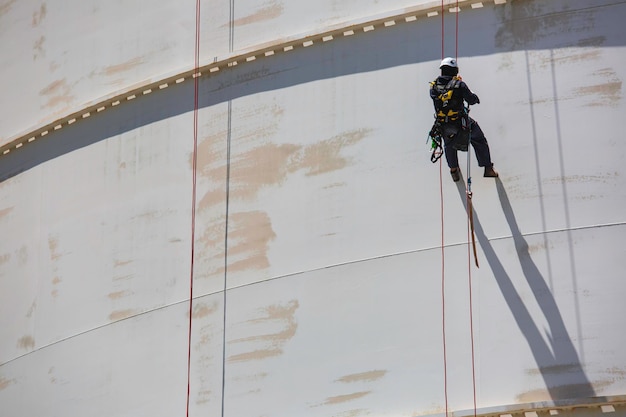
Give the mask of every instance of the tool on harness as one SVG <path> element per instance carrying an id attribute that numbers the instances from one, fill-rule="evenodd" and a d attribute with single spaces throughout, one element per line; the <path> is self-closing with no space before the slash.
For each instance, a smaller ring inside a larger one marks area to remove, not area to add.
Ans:
<path id="1" fill-rule="evenodd" d="M 445 84 L 438 84 L 436 80 L 430 83 L 431 88 L 434 92 L 433 97 L 436 111 L 435 116 L 435 121 L 428 136 L 431 138 L 433 151 L 431 156 L 431 160 L 434 164 L 441 156 L 443 146 L 450 146 L 455 150 L 467 152 L 469 144 L 471 119 L 469 117 L 469 108 L 464 105 L 463 98 L 454 92 L 461 86 L 461 81 L 460 77 L 454 77 Z"/>

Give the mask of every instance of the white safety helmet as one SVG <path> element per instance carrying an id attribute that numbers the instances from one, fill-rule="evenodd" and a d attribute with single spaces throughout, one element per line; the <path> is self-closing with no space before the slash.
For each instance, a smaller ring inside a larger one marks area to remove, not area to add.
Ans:
<path id="1" fill-rule="evenodd" d="M 442 60 L 439 68 L 441 68 L 444 66 L 446 66 L 454 68 L 458 68 L 457 61 L 455 58 L 449 57 L 447 57 Z"/>

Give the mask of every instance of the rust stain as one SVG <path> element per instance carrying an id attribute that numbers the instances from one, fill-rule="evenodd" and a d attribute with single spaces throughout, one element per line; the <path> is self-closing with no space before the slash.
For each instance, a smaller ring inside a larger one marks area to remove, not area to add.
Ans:
<path id="1" fill-rule="evenodd" d="M 7 207 L 9 208 L 0 209 L 0 219 L 1 219 L 5 216 L 6 216 L 11 212 L 12 212 L 14 208 L 12 207 Z"/>
<path id="2" fill-rule="evenodd" d="M 324 405 L 331 405 L 343 403 L 357 399 L 361 398 L 371 393 L 371 391 L 360 391 L 362 392 L 357 392 L 349 394 L 342 395 L 330 397 L 327 398 L 323 404 Z"/>
<path id="3" fill-rule="evenodd" d="M 283 345 L 294 336 L 296 332 L 298 324 L 295 318 L 295 313 L 299 306 L 298 300 L 292 300 L 285 305 L 272 305 L 267 307 L 262 310 L 264 316 L 246 321 L 249 323 L 256 324 L 264 324 L 268 322 L 275 321 L 283 322 L 284 326 L 282 330 L 274 333 L 259 335 L 236 339 L 228 342 L 231 343 L 239 343 L 260 342 L 266 345 L 264 348 L 257 349 L 239 354 L 233 355 L 228 358 L 229 362 L 238 362 L 263 359 L 279 355 L 283 353 Z"/>
<path id="4" fill-rule="evenodd" d="M 59 238 L 49 237 L 48 242 L 48 244 L 50 252 L 50 257 L 52 261 L 55 261 L 59 259 L 62 255 L 62 254 L 58 252 L 58 248 L 59 244 L 58 239 Z"/>
<path id="5" fill-rule="evenodd" d="M 198 208 L 197 206 L 198 211 L 203 211 L 211 207 L 222 204 L 225 202 L 226 197 L 225 186 L 224 189 L 218 189 L 207 191 L 198 202 Z"/>
<path id="6" fill-rule="evenodd" d="M 340 155 L 342 149 L 347 146 L 356 144 L 370 134 L 372 130 L 364 128 L 345 132 L 341 134 L 307 147 L 304 151 L 300 158 L 296 163 L 298 168 L 307 169 L 306 175 L 317 175 L 341 169 L 348 165 L 349 160 Z"/>
<path id="7" fill-rule="evenodd" d="M 125 297 L 132 294 L 132 292 L 125 290 L 120 291 L 112 292 L 108 294 L 108 298 L 109 298 L 112 300 L 121 299 L 119 298 Z"/>
<path id="8" fill-rule="evenodd" d="M 240 271 L 252 269 L 260 270 L 269 267 L 269 261 L 267 254 L 269 248 L 269 244 L 276 236 L 272 228 L 270 219 L 267 213 L 259 211 L 252 211 L 232 214 L 229 224 L 229 257 L 231 260 L 228 265 L 229 271 Z"/>
<path id="9" fill-rule="evenodd" d="M 17 257 L 20 265 L 26 265 L 26 264 L 28 260 L 28 250 L 26 246 L 22 246 L 18 251 L 17 253 Z"/>
<path id="10" fill-rule="evenodd" d="M 0 255 L 0 265 L 7 263 L 11 258 L 11 254 L 7 253 Z"/>
<path id="11" fill-rule="evenodd" d="M 269 349 L 262 349 L 244 353 L 232 355 L 228 358 L 228 362 L 239 362 L 255 360 L 259 360 L 280 355 L 282 353 L 282 349 L 278 348 L 271 348 Z"/>
<path id="12" fill-rule="evenodd" d="M 354 382 L 363 381 L 374 381 L 384 377 L 388 371 L 384 370 L 375 370 L 366 372 L 347 375 L 340 378 L 335 381 L 337 382 L 350 383 Z"/>
<path id="13" fill-rule="evenodd" d="M 62 282 L 61 278 L 57 276 L 55 276 L 52 281 L 52 284 L 55 285 L 60 284 L 58 283 Z"/>
<path id="14" fill-rule="evenodd" d="M 26 335 L 19 339 L 17 343 L 17 347 L 23 349 L 33 349 L 35 345 L 35 341 L 33 337 L 29 335 Z"/>
<path id="15" fill-rule="evenodd" d="M 0 16 L 1 16 L 5 14 L 10 10 L 13 5 L 13 4 L 17 2 L 17 0 L 10 0 L 0 4 Z"/>
<path id="16" fill-rule="evenodd" d="M 47 13 L 47 8 L 46 3 L 42 3 L 39 10 L 35 12 L 33 12 L 31 25 L 34 27 L 39 26 L 45 17 L 46 17 Z"/>
<path id="17" fill-rule="evenodd" d="M 113 281 L 126 280 L 132 279 L 134 275 L 135 274 L 129 274 L 125 275 L 117 276 L 113 277 Z"/>
<path id="18" fill-rule="evenodd" d="M 345 186 L 347 184 L 344 182 L 336 182 L 338 183 L 333 183 L 323 187 L 324 189 L 328 189 L 332 188 L 341 187 Z"/>
<path id="19" fill-rule="evenodd" d="M 365 409 L 352 409 L 354 410 L 350 410 L 343 412 L 342 412 L 336 415 L 338 417 L 356 417 L 360 415 L 366 415 L 370 414 L 369 410 Z"/>
<path id="20" fill-rule="evenodd" d="M 612 81 L 593 85 L 580 87 L 575 90 L 577 96 L 599 96 L 596 100 L 586 104 L 588 106 L 603 106 L 608 105 L 610 106 L 618 104 L 621 98 L 622 81 Z"/>
<path id="21" fill-rule="evenodd" d="M 59 94 L 67 89 L 67 82 L 64 78 L 63 80 L 57 80 L 51 83 L 47 86 L 41 90 L 39 94 L 42 96 L 53 95 Z"/>
<path id="22" fill-rule="evenodd" d="M 197 393 L 198 399 L 196 400 L 196 404 L 198 404 L 198 405 L 207 403 L 210 401 L 210 397 L 213 391 L 209 390 L 202 390 Z"/>
<path id="23" fill-rule="evenodd" d="M 561 374 L 573 372 L 580 372 L 581 370 L 580 365 L 576 364 L 566 364 L 562 365 L 547 366 L 539 368 L 527 369 L 526 372 L 529 375 L 558 374 Z"/>
<path id="24" fill-rule="evenodd" d="M 210 306 L 204 303 L 198 303 L 194 305 L 192 315 L 193 318 L 200 318 L 205 317 L 216 312 L 218 308 L 217 302 L 213 302 Z"/>
<path id="25" fill-rule="evenodd" d="M 619 368 L 615 367 L 611 367 L 613 368 L 606 369 L 606 373 L 610 374 L 611 375 L 617 376 L 617 378 L 621 380 L 625 378 L 626 378 L 626 369 Z"/>
<path id="26" fill-rule="evenodd" d="M 259 9 L 253 13 L 243 17 L 234 20 L 233 23 L 236 27 L 237 26 L 245 25 L 273 19 L 280 16 L 282 14 L 284 6 L 280 1 L 272 0 L 263 7 Z"/>
<path id="27" fill-rule="evenodd" d="M 110 76 L 114 75 L 118 73 L 127 71 L 143 63 L 143 59 L 139 57 L 136 57 L 125 62 L 118 64 L 105 67 L 103 71 L 106 76 Z"/>
<path id="28" fill-rule="evenodd" d="M 15 379 L 7 379 L 3 377 L 0 377 L 0 391 L 5 389 L 16 382 Z M 1 8 L 0 11 L 1 13 Z"/>
<path id="29" fill-rule="evenodd" d="M 516 396 L 516 398 L 520 403 L 524 402 L 535 402 L 561 400 L 576 398 L 583 398 L 588 396 L 590 388 L 589 384 L 567 384 L 557 387 L 551 387 L 550 390 L 544 388 L 527 391 Z M 603 381 L 605 382 L 594 383 L 593 387 L 596 392 L 600 389 L 611 384 L 613 382 Z"/>
<path id="30" fill-rule="evenodd" d="M 42 107 L 52 107 L 62 103 L 66 104 L 72 101 L 75 97 L 70 94 L 70 87 L 65 79 L 61 80 L 57 80 L 51 83 L 40 91 L 39 96 L 48 96 L 48 102 Z"/>
<path id="31" fill-rule="evenodd" d="M 110 321 L 115 321 L 124 319 L 130 317 L 135 314 L 135 311 L 131 309 L 127 309 L 123 310 L 119 310 L 112 312 L 109 316 Z"/>
<path id="32" fill-rule="evenodd" d="M 28 318 L 31 318 L 33 314 L 36 309 L 36 301 L 33 301 L 33 302 L 30 307 L 26 314 L 27 319 Z"/>
<path id="33" fill-rule="evenodd" d="M 232 197 L 235 198 L 248 200 L 253 199 L 262 188 L 271 185 L 281 184 L 287 176 L 289 167 L 289 162 L 300 149 L 300 145 L 288 144 L 279 145 L 273 144 L 267 144 L 256 148 L 240 156 L 231 165 L 232 179 L 231 189 Z"/>
<path id="34" fill-rule="evenodd" d="M 119 267 L 127 265 L 133 262 L 132 260 L 117 260 L 117 258 L 114 262 L 114 267 Z"/>

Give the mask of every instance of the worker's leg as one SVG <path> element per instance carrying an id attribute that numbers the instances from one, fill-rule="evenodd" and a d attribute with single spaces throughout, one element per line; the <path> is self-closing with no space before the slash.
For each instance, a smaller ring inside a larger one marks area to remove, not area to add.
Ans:
<path id="1" fill-rule="evenodd" d="M 444 140 L 444 148 L 446 160 L 449 168 L 455 168 L 459 166 L 458 159 L 457 150 L 453 148 L 452 143 L 452 141 Z"/>
<path id="2" fill-rule="evenodd" d="M 478 124 L 475 120 L 471 119 L 471 145 L 473 146 L 478 163 L 479 166 L 484 167 L 491 167 L 493 164 L 491 160 L 490 151 L 488 143 L 486 138 L 482 130 Z"/>

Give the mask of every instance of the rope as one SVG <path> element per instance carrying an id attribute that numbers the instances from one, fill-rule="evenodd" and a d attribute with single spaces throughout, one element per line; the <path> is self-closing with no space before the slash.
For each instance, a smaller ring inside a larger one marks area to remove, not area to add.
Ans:
<path id="1" fill-rule="evenodd" d="M 198 137 L 198 116 L 199 78 L 197 74 L 199 67 L 200 43 L 200 0 L 196 0 L 196 4 L 195 41 L 194 72 L 195 76 L 194 81 L 194 114 L 193 121 L 194 125 L 193 134 L 192 180 L 191 224 L 191 249 L 189 297 L 189 318 L 188 337 L 187 380 L 186 416 L 189 417 L 191 373 L 191 353 L 192 331 L 193 297 L 193 280 L 195 249 L 195 233 L 196 201 L 197 179 L 197 159 Z"/>
<path id="2" fill-rule="evenodd" d="M 439 158 L 440 202 L 441 230 L 441 287 L 442 309 L 442 335 L 443 357 L 444 383 L 445 416 L 448 417 L 449 413 L 447 373 L 447 359 L 445 307 L 445 259 L 444 218 L 443 178 L 443 162 Z M 444 56 L 445 46 L 444 41 L 445 37 L 444 8 L 444 0 L 441 0 L 441 59 L 443 60 Z"/>
<path id="3" fill-rule="evenodd" d="M 473 313 L 471 261 L 470 244 L 470 232 L 474 256 L 475 263 L 478 268 L 478 263 L 474 230 L 472 199 L 471 184 L 471 170 L 470 157 L 471 135 L 471 122 L 468 141 L 467 160 L 467 183 L 466 190 L 468 217 L 468 273 L 469 295 L 469 312 L 470 328 L 471 350 L 471 361 L 474 417 L 477 415 L 477 405 L 475 361 Z M 442 174 L 442 163 L 440 159 L 440 195 L 441 217 L 441 286 L 442 308 L 442 328 L 443 350 L 444 383 L 445 417 L 449 416 L 447 373 L 446 327 L 445 312 L 445 277 L 444 236 L 444 212 Z M 441 57 L 443 60 L 445 51 L 444 0 L 441 0 Z M 458 0 L 456 0 L 455 37 L 455 59 L 458 59 L 459 21 L 459 9 Z"/>

